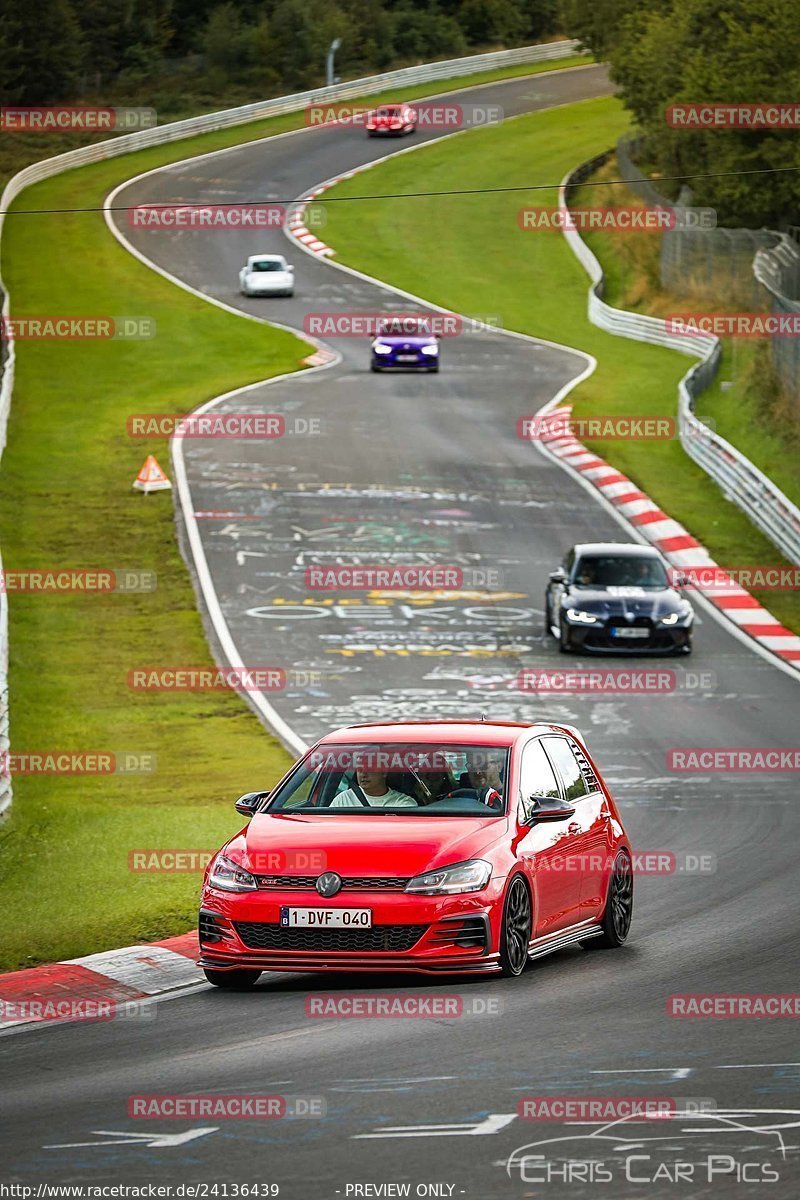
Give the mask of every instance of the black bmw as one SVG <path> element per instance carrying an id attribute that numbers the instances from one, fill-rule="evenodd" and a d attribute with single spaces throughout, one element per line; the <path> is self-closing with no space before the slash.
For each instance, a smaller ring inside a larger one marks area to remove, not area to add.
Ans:
<path id="1" fill-rule="evenodd" d="M 694 614 L 691 604 L 671 584 L 665 561 L 655 548 L 626 543 L 587 543 L 574 546 L 566 553 L 561 567 L 550 574 L 545 596 L 546 625 L 558 641 L 561 652 L 580 651 L 607 653 L 690 654 Z"/>

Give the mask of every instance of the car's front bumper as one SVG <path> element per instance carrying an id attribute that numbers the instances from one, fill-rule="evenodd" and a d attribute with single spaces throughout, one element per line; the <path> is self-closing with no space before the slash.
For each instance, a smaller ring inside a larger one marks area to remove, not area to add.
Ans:
<path id="1" fill-rule="evenodd" d="M 691 646 L 692 624 L 684 625 L 664 626 L 650 620 L 638 619 L 633 628 L 647 630 L 647 637 L 615 636 L 611 631 L 616 628 L 630 628 L 622 618 L 612 617 L 592 625 L 574 623 L 565 619 L 564 623 L 570 648 L 591 653 L 613 654 L 629 656 L 639 654 L 661 655 L 685 652 Z"/>
<path id="2" fill-rule="evenodd" d="M 437 370 L 439 363 L 439 356 L 417 354 L 413 360 L 397 361 L 396 356 L 390 355 L 380 355 L 372 354 L 372 366 L 382 370 L 390 369 L 405 370 Z"/>
<path id="3" fill-rule="evenodd" d="M 437 897 L 363 892 L 349 893 L 341 904 L 322 901 L 316 892 L 284 891 L 225 893 L 208 887 L 204 890 L 200 918 L 200 966 L 216 970 L 244 968 L 266 971 L 331 972 L 408 972 L 438 974 L 453 972 L 490 972 L 498 970 L 500 923 L 504 880 L 493 881 L 479 893 Z M 285 907 L 355 907 L 372 909 L 372 927 L 368 930 L 303 929 L 280 926 L 281 909 Z"/>

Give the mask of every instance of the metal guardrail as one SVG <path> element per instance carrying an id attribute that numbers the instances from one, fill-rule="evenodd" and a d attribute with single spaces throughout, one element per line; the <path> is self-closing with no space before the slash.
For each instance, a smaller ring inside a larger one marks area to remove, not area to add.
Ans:
<path id="1" fill-rule="evenodd" d="M 614 335 L 667 347 L 701 359 L 680 381 L 678 389 L 678 432 L 684 451 L 719 484 L 727 499 L 734 501 L 789 560 L 800 564 L 800 511 L 771 480 L 734 447 L 699 420 L 694 411 L 695 401 L 715 378 L 722 349 L 716 336 L 685 336 L 669 333 L 665 320 L 614 308 L 603 301 L 604 274 L 599 261 L 575 229 L 564 228 L 564 234 L 571 248 L 589 275 L 588 317 L 593 324 Z M 611 150 L 578 166 L 566 176 L 559 189 L 559 208 L 568 209 L 571 191 L 610 158 Z"/>
<path id="2" fill-rule="evenodd" d="M 559 59 L 581 53 L 577 39 L 560 41 L 424 64 L 225 110 L 124 135 L 60 154 L 24 168 L 9 180 L 0 198 L 0 240 L 6 212 L 16 197 L 27 187 L 65 171 L 150 147 L 301 110 L 309 104 L 352 100 L 397 88 L 455 78 L 512 65 L 522 65 Z M 0 588 L 0 756 L 7 752 L 9 744 L 7 603 L 5 593 Z M 0 457 L 6 444 L 6 431 L 14 380 L 14 340 L 6 342 L 0 393 Z M 11 801 L 11 778 L 0 770 L 0 816 L 6 811 Z M 10 316 L 10 297 L 6 291 L 0 311 L 4 317 Z"/>

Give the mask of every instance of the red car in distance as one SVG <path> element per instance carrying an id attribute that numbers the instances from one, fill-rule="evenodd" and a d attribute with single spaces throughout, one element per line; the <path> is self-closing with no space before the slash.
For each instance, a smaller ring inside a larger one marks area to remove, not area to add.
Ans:
<path id="1" fill-rule="evenodd" d="M 415 110 L 407 104 L 387 104 L 370 111 L 365 122 L 365 126 L 368 136 L 400 136 L 415 132 L 417 124 L 417 119 Z"/>
<path id="2" fill-rule="evenodd" d="M 210 862 L 204 878 L 199 925 L 201 964 L 210 983 L 229 988 L 251 987 L 263 971 L 493 973 L 518 977 L 531 959 L 577 943 L 588 947 L 620 947 L 629 933 L 633 901 L 632 851 L 616 806 L 579 734 L 572 726 L 471 721 L 422 721 L 359 725 L 331 732 L 306 753 L 271 792 L 252 792 L 240 798 L 235 808 L 252 819 Z"/>

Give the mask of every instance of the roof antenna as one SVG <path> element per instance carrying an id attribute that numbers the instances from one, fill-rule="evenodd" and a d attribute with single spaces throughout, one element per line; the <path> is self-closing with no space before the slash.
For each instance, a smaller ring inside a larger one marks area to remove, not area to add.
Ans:
<path id="1" fill-rule="evenodd" d="M 482 711 L 480 719 L 482 723 L 486 723 L 487 717 L 485 711 Z"/>

